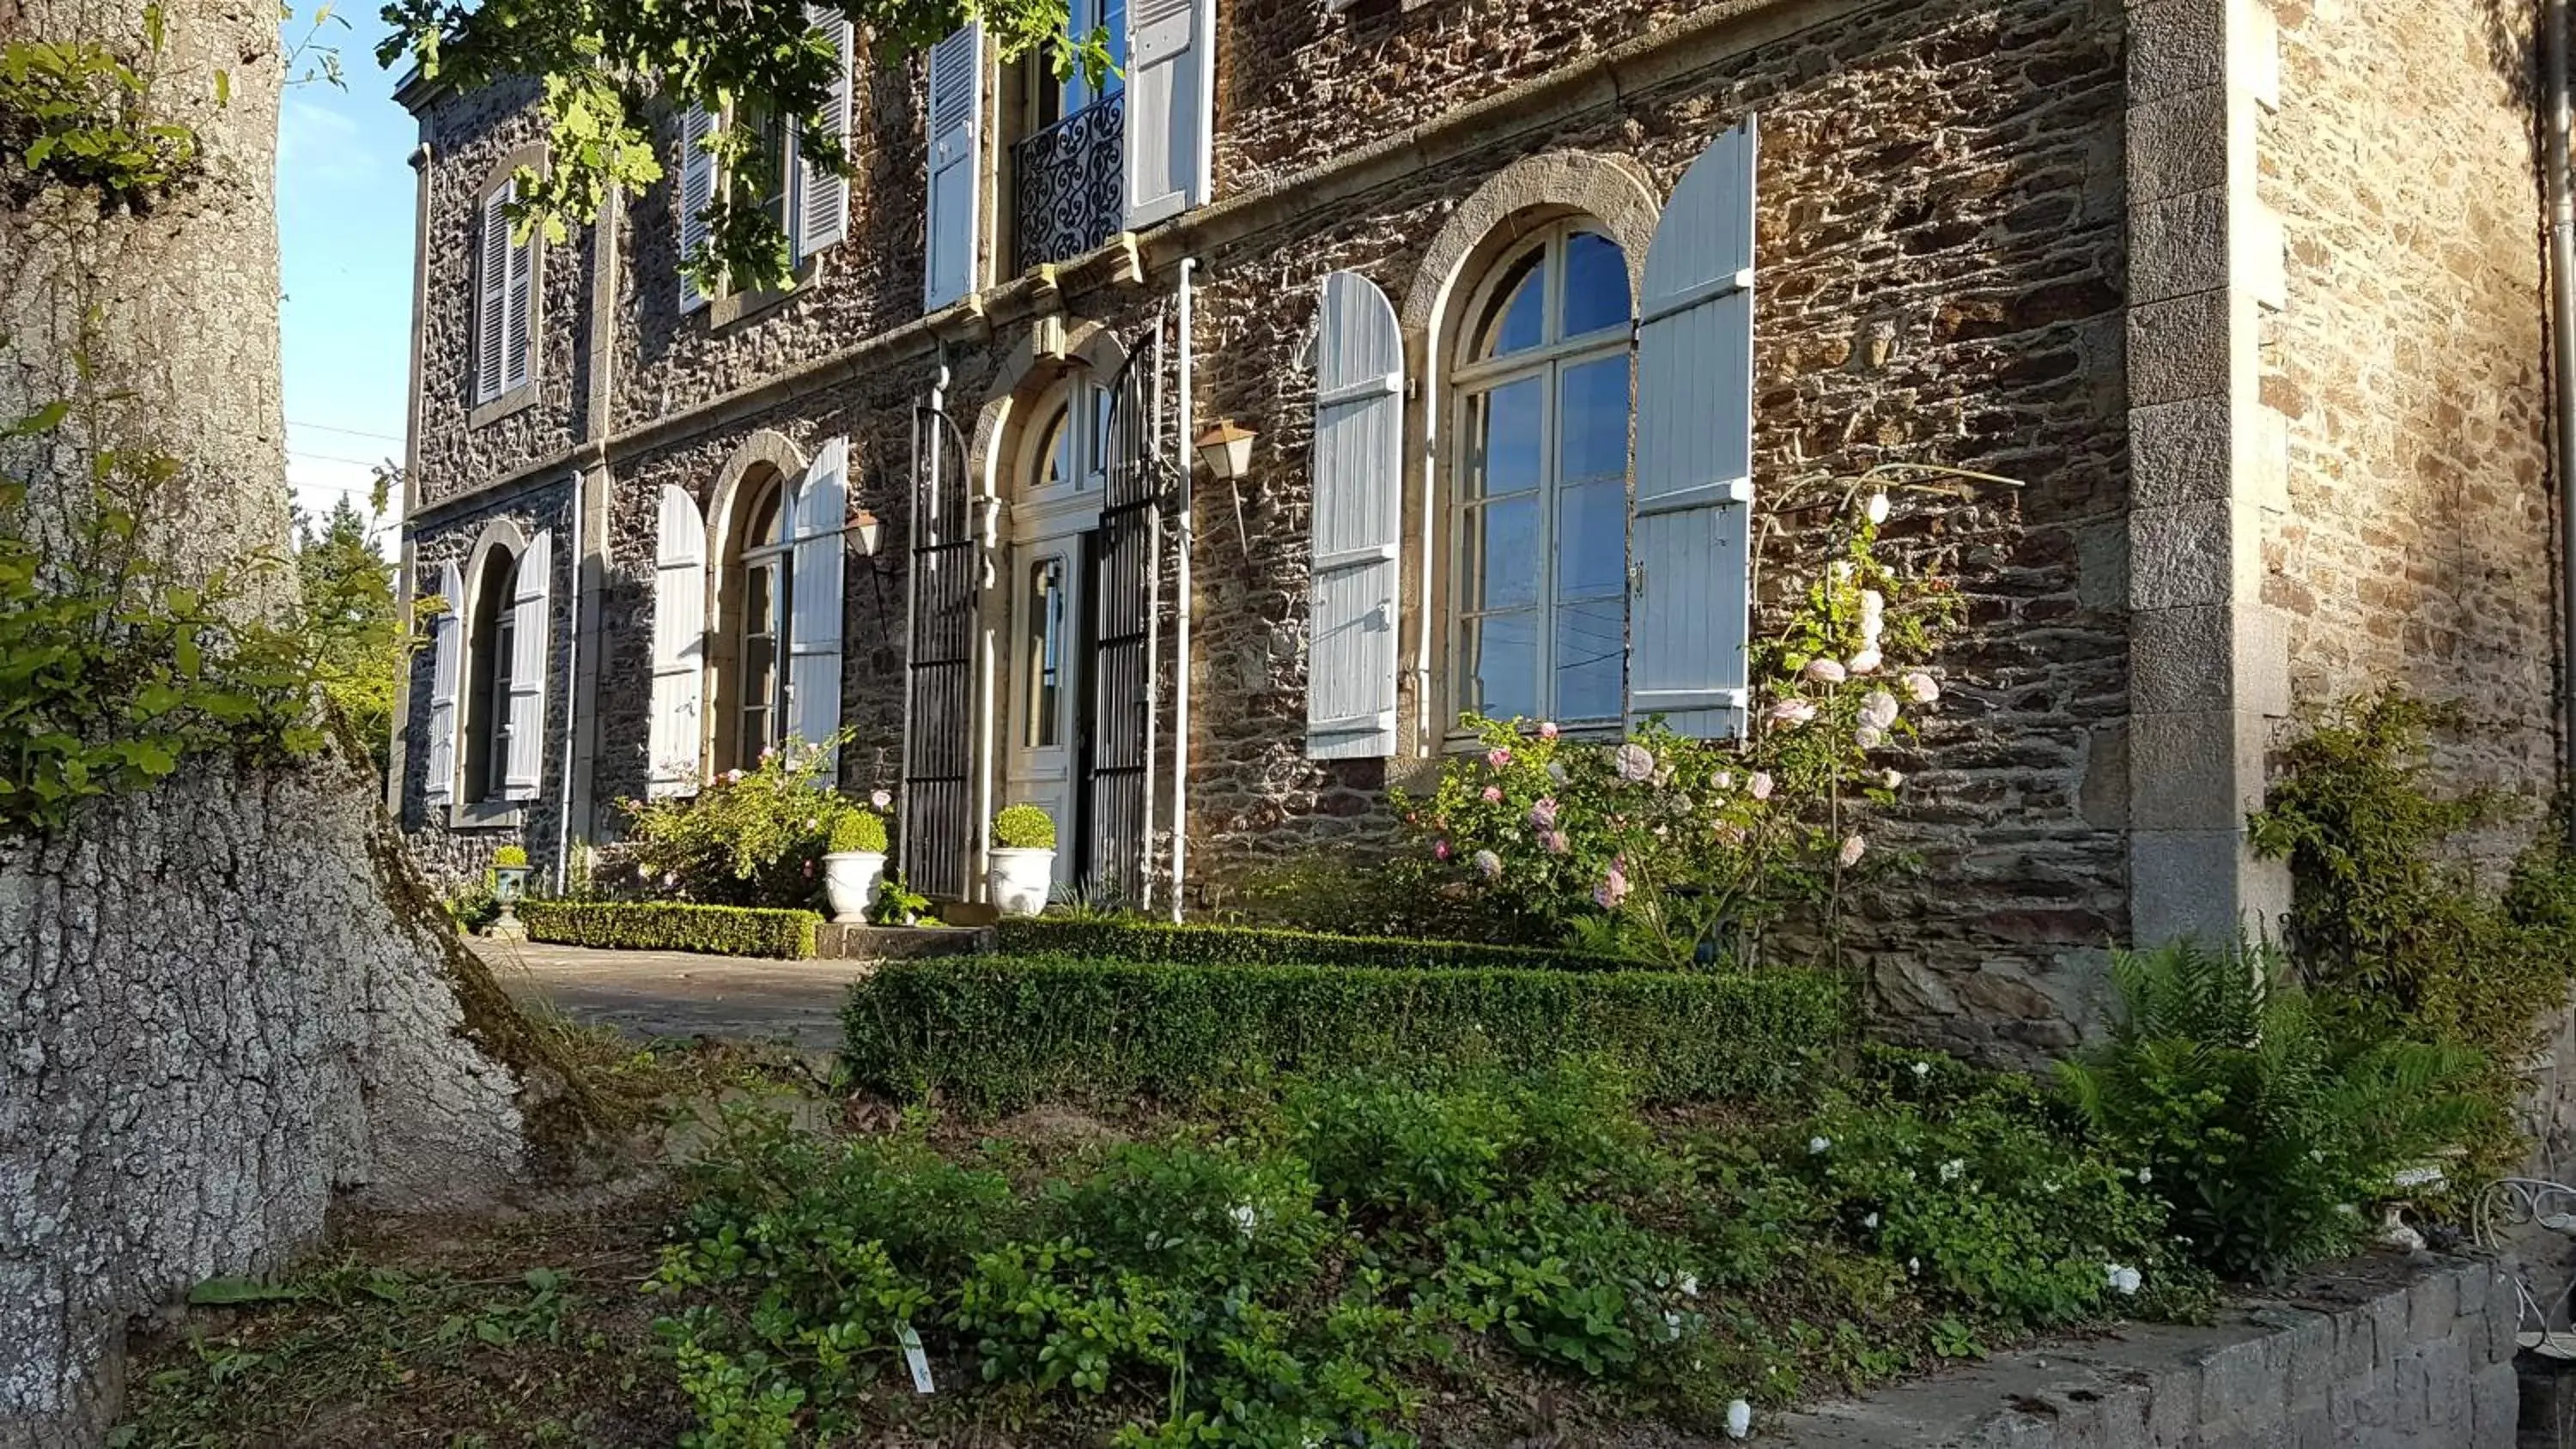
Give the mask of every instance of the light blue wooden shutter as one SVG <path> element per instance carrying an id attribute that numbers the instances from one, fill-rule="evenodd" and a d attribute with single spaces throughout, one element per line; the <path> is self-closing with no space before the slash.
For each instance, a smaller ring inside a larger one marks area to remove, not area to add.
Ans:
<path id="1" fill-rule="evenodd" d="M 506 185 L 484 199 L 479 220 L 476 263 L 477 273 L 475 329 L 476 371 L 475 402 L 489 402 L 504 392 L 511 264 L 510 229 L 504 209 L 511 190 Z"/>
<path id="2" fill-rule="evenodd" d="M 1210 192 L 1215 14 L 1213 0 L 1128 0 L 1124 127 L 1124 227 L 1137 231 L 1208 200 Z"/>
<path id="3" fill-rule="evenodd" d="M 438 589 L 445 606 L 435 617 L 433 624 L 433 675 L 427 730 L 425 797 L 431 804 L 444 804 L 452 798 L 455 784 L 458 704 L 461 683 L 464 624 L 462 614 L 465 602 L 460 572 L 452 560 L 442 566 Z"/>
<path id="4" fill-rule="evenodd" d="M 508 261 L 501 388 L 504 393 L 523 387 L 532 379 L 536 342 L 533 335 L 534 267 L 538 238 L 533 226 L 525 240 L 512 245 L 509 241 L 510 225 L 505 215 L 500 223 Z M 513 187 L 504 186 L 502 196 L 509 195 Z"/>
<path id="5" fill-rule="evenodd" d="M 712 115 L 703 109 L 692 105 L 682 117 L 679 186 L 678 260 L 683 266 L 695 250 L 707 239 L 710 229 L 706 213 L 715 198 L 715 160 L 705 144 L 713 129 Z M 676 279 L 683 313 L 706 305 L 709 295 L 684 273 Z"/>
<path id="6" fill-rule="evenodd" d="M 518 558 L 513 599 L 513 656 L 510 662 L 507 747 L 504 764 L 504 799 L 533 800 L 542 792 L 546 678 L 550 639 L 551 532 L 539 531 Z"/>
<path id="7" fill-rule="evenodd" d="M 836 437 L 819 449 L 794 500 L 787 718 L 787 733 L 811 745 L 826 741 L 839 729 L 842 686 L 843 567 L 845 547 L 848 442 Z"/>
<path id="8" fill-rule="evenodd" d="M 928 196 L 925 244 L 925 310 L 934 311 L 961 299 L 974 290 L 980 202 L 978 152 L 985 66 L 980 25 L 970 24 L 934 44 L 929 61 L 929 117 Z"/>
<path id="9" fill-rule="evenodd" d="M 1396 750 L 1397 626 L 1403 413 L 1403 348 L 1395 311 L 1379 287 L 1356 273 L 1336 270 L 1325 278 L 1320 302 L 1312 458 L 1310 625 L 1307 755 L 1314 759 L 1383 758 Z"/>
<path id="10" fill-rule="evenodd" d="M 648 797 L 696 794 L 701 775 L 706 566 L 705 524 L 696 502 L 683 488 L 664 484 L 660 496 L 652 662 L 652 692 L 648 730 Z"/>
<path id="11" fill-rule="evenodd" d="M 799 262 L 846 238 L 849 182 L 842 173 L 812 165 L 800 154 L 797 186 L 796 249 Z M 821 122 L 824 132 L 846 144 L 850 131 L 852 90 L 853 27 L 839 12 L 809 4 L 806 9 L 809 22 L 833 41 L 838 54 L 837 79 L 823 107 Z"/>
<path id="12" fill-rule="evenodd" d="M 1752 492 L 1751 474 L 1756 132 L 1751 118 L 1716 138 L 1686 172 L 1663 214 L 1648 253 L 1639 323 L 1636 487 L 1634 505 L 1629 718 L 1632 725 L 1657 714 L 1687 737 L 1718 738 L 1742 733 L 1747 705 Z"/>

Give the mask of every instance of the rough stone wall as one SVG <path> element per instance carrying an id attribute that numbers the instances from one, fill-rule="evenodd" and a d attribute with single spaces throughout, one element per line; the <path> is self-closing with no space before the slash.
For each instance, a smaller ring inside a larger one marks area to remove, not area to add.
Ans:
<path id="1" fill-rule="evenodd" d="M 482 187 L 505 157 L 545 141 L 533 82 L 509 81 L 472 95 L 441 94 L 425 108 L 424 136 L 431 147 L 427 232 L 420 262 L 428 271 L 422 317 L 418 465 L 413 493 L 417 506 L 431 510 L 561 452 L 581 435 L 588 388 L 583 368 L 589 335 L 590 248 L 595 232 L 578 233 L 562 246 L 538 241 L 541 288 L 535 322 L 539 342 L 534 403 L 473 427 L 475 287 Z"/>
<path id="2" fill-rule="evenodd" d="M 563 804 L 565 707 L 571 690 L 572 593 L 577 569 L 572 545 L 571 488 L 562 477 L 551 477 L 540 483 L 492 495 L 412 533 L 422 592 L 435 592 L 443 565 L 453 560 L 471 590 L 472 550 L 485 527 L 494 520 L 507 519 L 528 539 L 541 530 L 553 530 L 542 784 L 538 798 L 518 804 L 508 822 L 454 827 L 447 806 L 432 806 L 426 801 L 429 721 L 436 651 L 426 646 L 411 653 L 405 736 L 413 744 L 404 754 L 399 825 L 426 874 L 444 890 L 478 883 L 497 849 L 514 843 L 526 849 L 539 881 L 551 881 Z"/>
<path id="3" fill-rule="evenodd" d="M 2263 125 L 2261 195 L 2282 214 L 2287 237 L 2287 305 L 2267 327 L 2263 398 L 2289 419 L 2289 512 L 2267 544 L 2265 598 L 2290 614 L 2293 691 L 2301 703 L 2329 701 L 2390 683 L 2467 705 L 2478 726 L 2444 755 L 2445 776 L 2545 799 L 2555 779 L 2553 516 L 2548 481 L 2542 216 L 2527 15 L 2483 0 L 2273 0 L 2281 35 L 2280 110 Z"/>
<path id="4" fill-rule="evenodd" d="M 2204 1325 L 2128 1325 L 2109 1335 L 2037 1345 L 1851 1402 L 1791 1416 L 1775 1429 L 1782 1443 L 1808 1449 L 1928 1449 L 1934 1446 L 2013 1446 L 2017 1449 L 2219 1449 L 2223 1446 L 2349 1445 L 2367 1449 L 2511 1449 L 2519 1415 L 2514 1357 L 2518 1303 L 2514 1277 L 2497 1263 L 2425 1256 L 2412 1260 L 2384 1255 L 2328 1266 L 2261 1298 L 2229 1304 Z"/>
<path id="5" fill-rule="evenodd" d="M 1232 415 L 1262 433 L 1243 533 L 1222 490 L 1202 488 L 1193 874 L 1222 881 L 1295 848 L 1385 827 L 1382 763 L 1311 764 L 1303 759 L 1304 467 L 1312 382 L 1304 361 L 1317 279 L 1336 266 L 1364 271 L 1402 305 L 1426 246 L 1459 200 L 1519 155 L 1568 148 L 1634 158 L 1664 195 L 1712 134 L 1752 111 L 1762 122 L 1755 476 L 1765 498 L 1800 476 L 1855 473 L 1884 460 L 1947 462 L 2022 478 L 2029 486 L 1997 505 L 1918 526 L 1917 540 L 1968 541 L 1958 560 L 1972 631 L 1940 664 L 1950 693 L 1909 770 L 1919 789 L 1904 830 L 1941 889 L 1875 908 L 1863 944 L 1887 1002 L 1959 1046 L 2064 1044 L 2099 979 L 2091 952 L 2124 934 L 2124 761 L 2104 737 L 2125 711 L 2119 12 L 2051 3 L 1877 6 L 1765 44 L 1701 73 L 1363 198 L 1295 233 L 1266 233 L 1214 255 L 1200 305 L 1202 419 Z M 1281 170 L 1340 144 L 1346 117 L 1321 107 L 1262 132 Z M 1789 527 L 1766 548 L 1767 595 L 1816 558 L 1814 534 Z M 1337 84 L 1357 92 L 1366 57 L 1352 55 Z M 1427 12 L 1391 23 L 1438 28 Z"/>

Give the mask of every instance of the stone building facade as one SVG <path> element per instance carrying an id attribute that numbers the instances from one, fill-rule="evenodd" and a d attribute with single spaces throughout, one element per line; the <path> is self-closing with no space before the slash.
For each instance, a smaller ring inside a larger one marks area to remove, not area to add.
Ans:
<path id="1" fill-rule="evenodd" d="M 1648 254 L 1683 265 L 1749 210 L 1752 274 L 1713 275 L 1703 302 L 1751 282 L 1750 376 L 1711 375 L 1701 426 L 1738 427 L 1751 485 L 1693 516 L 1759 542 L 1708 571 L 1752 599 L 1750 629 L 1817 550 L 1810 486 L 1886 463 L 1941 463 L 2020 480 L 1899 521 L 1895 534 L 1954 561 L 1970 628 L 1937 664 L 1947 699 L 1915 749 L 1901 830 L 1937 884 L 1880 907 L 1859 941 L 1885 1004 L 1957 1046 L 2006 1051 L 2065 1046 L 2097 1015 L 2109 947 L 2264 918 L 2284 889 L 2242 840 L 2269 746 L 2295 707 L 2388 680 L 2471 702 L 2486 723 L 2459 768 L 2540 798 L 2556 787 L 2559 667 L 2539 187 L 2527 41 L 2475 0 L 1605 0 L 1230 0 L 1156 9 L 1132 3 L 1126 89 L 1070 95 L 964 42 L 853 78 L 846 214 L 783 297 L 694 299 L 679 278 L 685 117 L 668 118 L 669 182 L 620 199 L 595 230 L 495 272 L 478 226 L 496 178 L 543 147 L 525 92 L 406 93 L 421 121 L 420 273 L 404 562 L 414 600 L 507 539 L 551 535 L 537 785 L 513 801 L 469 802 L 453 738 L 473 729 L 479 614 L 458 602 L 454 680 L 423 650 L 399 718 L 393 805 L 423 848 L 459 872 L 517 841 L 543 866 L 616 831 L 616 800 L 687 788 L 787 722 L 847 730 L 842 785 L 906 794 L 906 826 L 955 836 L 931 866 L 969 895 L 992 809 L 1033 798 L 1058 815 L 1069 861 L 1194 913 L 1296 852 L 1382 841 L 1388 789 L 1428 778 L 1472 689 L 1535 714 L 1645 688 L 1654 629 L 1641 499 L 1674 481 L 1655 451 L 1656 325 L 1671 316 Z M 1511 547 L 1551 539 L 1528 612 L 1476 625 L 1503 666 L 1460 668 L 1470 514 Z M 1551 532 L 1510 533 L 1498 496 L 1530 375 L 1555 447 L 1535 465 Z M 494 399 L 476 356 L 492 277 L 527 277 L 525 383 Z M 834 593 L 778 606 L 788 643 L 744 629 L 764 558 Z M 1747 610 L 1735 604 L 1700 675 L 1685 681 L 1723 729 Z M 1190 467 L 1192 443 L 1222 419 L 1256 435 L 1241 477 Z M 1541 278 L 1528 375 L 1502 340 L 1522 275 Z M 839 678 L 837 699 L 756 668 L 773 646 Z M 1370 317 L 1391 319 L 1394 368 L 1346 376 Z M 831 513 L 819 536 L 754 518 L 772 493 Z M 1371 410 L 1374 443 L 1317 447 L 1346 406 Z M 1366 579 L 1356 613 L 1315 571 Z M 1578 373 L 1614 394 L 1575 405 Z"/>

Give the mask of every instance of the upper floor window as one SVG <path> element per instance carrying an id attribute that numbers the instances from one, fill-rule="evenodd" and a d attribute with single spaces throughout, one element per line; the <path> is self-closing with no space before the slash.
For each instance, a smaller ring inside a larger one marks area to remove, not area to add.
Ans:
<path id="1" fill-rule="evenodd" d="M 476 284 L 474 312 L 474 406 L 488 405 L 531 384 L 536 358 L 534 321 L 538 239 L 533 230 L 520 239 L 505 209 L 515 187 L 508 175 L 481 199 L 477 215 Z"/>
<path id="2" fill-rule="evenodd" d="M 1503 258 L 1470 307 L 1451 388 L 1459 452 L 1454 465 L 1451 673 L 1455 706 L 1497 717 L 1551 718 L 1571 725 L 1615 723 L 1623 712 L 1628 615 L 1627 532 L 1632 356 L 1627 260 L 1617 244 L 1579 220 L 1556 224 Z"/>
<path id="3" fill-rule="evenodd" d="M 683 268 L 711 234 L 707 213 L 719 193 L 732 204 L 764 211 L 786 241 L 790 266 L 801 270 L 821 251 L 842 241 L 847 235 L 848 177 L 817 163 L 815 150 L 799 123 L 747 106 L 727 118 L 750 134 L 751 146 L 726 176 L 706 145 L 719 117 L 694 105 L 683 112 L 679 137 L 677 257 Z M 850 22 L 836 13 L 808 4 L 807 15 L 835 43 L 839 58 L 836 82 L 821 111 L 821 127 L 846 146 L 850 134 L 853 34 Z M 717 299 L 683 271 L 678 281 L 682 311 L 693 310 Z"/>

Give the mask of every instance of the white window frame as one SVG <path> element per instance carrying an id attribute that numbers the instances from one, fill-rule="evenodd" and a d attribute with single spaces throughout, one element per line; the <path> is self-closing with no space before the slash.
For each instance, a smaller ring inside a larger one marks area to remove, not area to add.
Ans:
<path id="1" fill-rule="evenodd" d="M 1457 730 L 1460 712 L 1474 706 L 1466 641 L 1469 622 L 1489 616 L 1528 613 L 1534 618 L 1535 717 L 1559 722 L 1571 734 L 1612 738 L 1624 729 L 1630 597 L 1622 570 L 1623 635 L 1620 691 L 1610 715 L 1569 721 L 1556 714 L 1557 515 L 1562 458 L 1559 453 L 1560 379 L 1568 367 L 1620 355 L 1628 360 L 1628 462 L 1623 478 L 1623 561 L 1633 564 L 1625 531 L 1635 489 L 1636 296 L 1630 283 L 1628 321 L 1573 338 L 1561 338 L 1566 250 L 1576 234 L 1591 234 L 1626 252 L 1615 233 L 1589 217 L 1575 214 L 1537 227 L 1488 263 L 1458 323 L 1449 375 L 1441 381 L 1452 440 L 1447 451 L 1443 671 L 1444 747 L 1454 750 L 1473 744 L 1473 737 Z M 1534 377 L 1542 379 L 1545 403 L 1539 435 L 1540 475 L 1536 489 L 1537 553 L 1544 566 L 1533 605 L 1491 611 L 1466 607 L 1468 523 L 1473 508 L 1465 493 L 1476 466 L 1473 399 L 1500 386 Z M 1542 254 L 1542 336 L 1543 344 L 1495 358 L 1476 357 L 1482 326 L 1519 265 L 1534 253 Z"/>
<path id="2" fill-rule="evenodd" d="M 735 764 L 747 769 L 767 750 L 784 741 L 788 716 L 789 661 L 794 637 L 794 528 L 796 480 L 780 472 L 758 484 L 748 512 L 756 514 L 762 502 L 774 499 L 778 520 L 767 539 L 741 539 L 732 557 L 725 561 L 729 588 L 739 592 L 728 664 L 734 676 L 729 696 Z M 746 724 L 750 709 L 748 651 L 752 630 L 750 576 L 757 567 L 771 571 L 772 658 L 769 697 L 761 704 L 768 725 L 755 749 Z"/>

